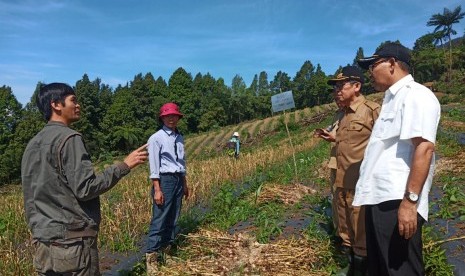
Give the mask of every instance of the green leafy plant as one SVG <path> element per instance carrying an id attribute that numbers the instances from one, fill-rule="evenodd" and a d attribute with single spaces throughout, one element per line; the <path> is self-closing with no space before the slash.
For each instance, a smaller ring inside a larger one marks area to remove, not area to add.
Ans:
<path id="1" fill-rule="evenodd" d="M 441 246 L 434 246 L 434 242 L 440 239 L 440 235 L 436 232 L 433 227 L 428 225 L 423 227 L 423 231 L 422 235 L 424 247 L 423 248 L 423 260 L 424 262 L 426 275 L 445 276 L 449 276 L 453 275 L 453 266 L 448 263 L 446 258 L 445 251 Z"/>
<path id="2" fill-rule="evenodd" d="M 269 202 L 259 207 L 257 213 L 254 218 L 253 224 L 258 227 L 257 234 L 257 241 L 261 243 L 267 243 L 271 237 L 281 234 L 282 232 L 281 216 L 283 212 L 283 206 L 275 202 Z"/>

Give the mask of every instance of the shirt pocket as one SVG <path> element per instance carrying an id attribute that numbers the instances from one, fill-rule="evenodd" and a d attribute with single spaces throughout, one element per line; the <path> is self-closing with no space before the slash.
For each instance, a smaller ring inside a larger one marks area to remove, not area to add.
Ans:
<path id="1" fill-rule="evenodd" d="M 381 113 L 373 129 L 372 135 L 382 140 L 387 139 L 401 135 L 400 134 L 400 124 L 399 126 L 400 121 L 396 119 L 396 112 L 383 112 L 385 113 Z"/>
<path id="2" fill-rule="evenodd" d="M 355 121 L 350 121 L 348 128 L 347 127 L 349 141 L 347 142 L 350 144 L 359 144 L 362 140 L 366 140 L 369 135 L 370 135 L 369 130 L 365 125 L 364 121 L 360 121 L 354 120 Z"/>

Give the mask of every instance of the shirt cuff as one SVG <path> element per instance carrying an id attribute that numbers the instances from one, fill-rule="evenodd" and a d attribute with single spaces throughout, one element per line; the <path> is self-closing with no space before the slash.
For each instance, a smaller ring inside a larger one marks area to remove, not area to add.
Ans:
<path id="1" fill-rule="evenodd" d="M 127 175 L 130 171 L 130 169 L 129 167 L 126 163 L 122 162 L 120 163 L 118 163 L 117 166 L 120 170 L 121 175 L 123 176 Z"/>

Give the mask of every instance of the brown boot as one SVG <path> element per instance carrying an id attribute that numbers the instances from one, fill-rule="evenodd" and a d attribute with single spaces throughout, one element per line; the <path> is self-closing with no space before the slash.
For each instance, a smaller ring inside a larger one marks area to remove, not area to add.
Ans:
<path id="1" fill-rule="evenodd" d="M 146 268 L 147 274 L 148 276 L 152 276 L 157 275 L 158 271 L 158 265 L 157 267 L 158 262 L 157 257 L 158 259 L 158 253 L 156 252 L 152 252 L 150 253 L 146 253 L 146 262 L 147 270 Z"/>

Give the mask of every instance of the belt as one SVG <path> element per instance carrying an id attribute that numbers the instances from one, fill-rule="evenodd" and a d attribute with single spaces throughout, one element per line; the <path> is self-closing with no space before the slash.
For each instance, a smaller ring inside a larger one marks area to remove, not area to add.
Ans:
<path id="1" fill-rule="evenodd" d="M 180 172 L 167 172 L 163 173 L 160 173 L 160 175 L 167 175 L 176 176 L 180 176 L 183 174 Z"/>
<path id="2" fill-rule="evenodd" d="M 97 237 L 98 233 L 99 232 L 93 229 L 88 228 L 80 231 L 71 231 L 69 230 L 65 231 L 64 236 L 65 239 L 69 239 L 83 237 Z"/>

